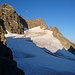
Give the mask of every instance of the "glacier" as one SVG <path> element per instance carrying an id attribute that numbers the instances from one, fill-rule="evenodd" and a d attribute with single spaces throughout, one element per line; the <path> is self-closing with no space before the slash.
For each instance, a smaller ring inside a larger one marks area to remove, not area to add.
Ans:
<path id="1" fill-rule="evenodd" d="M 18 67 L 22 69 L 25 73 L 25 75 L 75 75 L 75 55 L 71 54 L 70 52 L 62 48 L 62 46 L 60 47 L 60 44 L 59 47 L 61 48 L 56 48 L 58 50 L 54 50 L 53 53 L 51 49 L 50 51 L 50 47 L 48 51 L 47 48 L 43 47 L 40 47 L 36 44 L 34 39 L 40 37 L 42 39 L 43 42 L 43 40 L 40 36 L 42 34 L 39 34 L 39 36 L 36 34 L 36 36 L 34 36 L 30 34 L 29 33 L 29 32 L 33 34 L 33 30 L 34 30 L 36 29 L 32 29 L 32 30 L 28 32 L 28 31 L 26 32 L 28 33 L 25 38 L 24 35 L 16 34 L 9 33 L 5 35 L 6 37 L 7 42 L 7 46 L 12 50 L 14 59 L 17 63 Z M 49 33 L 43 35 L 45 38 L 45 36 Z M 45 39 L 45 42 L 48 42 L 48 40 L 46 41 Z M 51 35 L 50 33 L 51 37 L 54 37 Z M 38 39 L 35 40 L 38 41 Z M 55 37 L 54 39 L 56 40 Z M 37 35 L 38 37 L 36 37 Z M 41 31 L 42 33 L 42 30 Z"/>

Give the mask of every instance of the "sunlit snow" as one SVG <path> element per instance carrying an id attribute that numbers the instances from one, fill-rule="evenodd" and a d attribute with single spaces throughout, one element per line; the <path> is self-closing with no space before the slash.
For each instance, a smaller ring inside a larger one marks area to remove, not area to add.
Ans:
<path id="1" fill-rule="evenodd" d="M 52 31 L 48 30 L 44 30 L 40 28 L 40 26 L 27 30 L 26 33 L 25 31 L 26 37 L 30 37 L 32 39 L 30 40 L 34 40 L 33 41 L 37 46 L 48 49 L 49 50 L 52 52 L 56 52 L 58 49 L 62 49 L 63 47 L 58 39 L 57 39 L 52 35 Z"/>

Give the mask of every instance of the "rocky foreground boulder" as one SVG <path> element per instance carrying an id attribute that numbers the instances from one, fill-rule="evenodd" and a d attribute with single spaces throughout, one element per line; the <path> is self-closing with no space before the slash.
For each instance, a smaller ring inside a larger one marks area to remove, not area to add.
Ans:
<path id="1" fill-rule="evenodd" d="M 71 45 L 75 50 L 75 45 L 66 38 L 61 34 L 57 27 L 52 28 L 54 27 L 50 27 L 50 30 L 53 31 L 53 36 L 57 38 L 63 46 L 64 48 L 68 50 L 69 48 L 70 50 Z"/>
<path id="2" fill-rule="evenodd" d="M 40 28 L 44 29 L 48 29 L 48 28 L 44 21 L 40 18 L 37 18 L 33 20 L 26 20 L 26 21 L 28 25 L 29 30 L 30 29 L 35 27 L 40 26 Z"/>
<path id="3" fill-rule="evenodd" d="M 7 30 L 12 33 L 14 33 L 23 34 L 24 32 L 24 27 L 28 28 L 28 26 L 26 22 L 23 18 L 24 17 L 22 17 L 16 13 L 16 12 L 12 6 L 8 4 L 5 3 L 1 5 L 3 6 L 0 7 L 0 17 L 4 22 L 4 23 L 6 29 Z"/>

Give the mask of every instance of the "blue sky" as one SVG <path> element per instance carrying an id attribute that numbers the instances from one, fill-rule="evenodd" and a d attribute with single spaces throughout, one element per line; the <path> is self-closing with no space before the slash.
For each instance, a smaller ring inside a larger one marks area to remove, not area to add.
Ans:
<path id="1" fill-rule="evenodd" d="M 75 43 L 75 0 L 0 0 L 0 5 L 2 5 L 2 3 L 7 3 L 13 6 L 18 14 L 21 14 L 25 19 L 29 19 L 42 18 L 44 20 L 48 27 L 53 26 L 54 28 L 54 26 L 58 27 L 58 28 L 63 35 L 67 38 L 74 43 Z"/>

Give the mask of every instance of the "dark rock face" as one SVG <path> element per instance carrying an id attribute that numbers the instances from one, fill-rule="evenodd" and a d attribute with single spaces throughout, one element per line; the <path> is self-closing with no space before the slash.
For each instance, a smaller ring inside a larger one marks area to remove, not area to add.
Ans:
<path id="1" fill-rule="evenodd" d="M 27 24 L 25 20 L 19 15 L 17 14 L 13 7 L 7 4 L 2 4 L 2 6 L 0 8 L 0 15 L 1 19 L 5 22 L 4 23 L 6 30 L 11 31 L 9 32 L 14 33 L 23 34 L 24 32 L 24 25 L 27 29 Z"/>
<path id="2" fill-rule="evenodd" d="M 1 19 L 0 20 L 0 41 L 4 43 L 2 44 L 6 44 L 5 33 L 4 21 Z"/>
<path id="3" fill-rule="evenodd" d="M 69 51 L 75 55 L 75 50 L 72 46 L 67 50 Z"/>
<path id="4" fill-rule="evenodd" d="M 16 62 L 5 57 L 0 57 L 0 75 L 24 75 L 24 72 L 20 69 L 17 68 L 17 66 Z"/>
<path id="5" fill-rule="evenodd" d="M 74 49 L 75 47 L 75 45 L 62 35 L 59 31 L 57 27 L 52 28 L 51 26 L 50 29 L 52 32 L 53 30 L 53 36 L 57 38 L 63 46 L 64 48 L 69 49 L 71 45 Z"/>
<path id="6" fill-rule="evenodd" d="M 17 67 L 17 65 L 16 61 L 13 60 L 12 52 L 7 46 L 2 44 L 2 42 L 0 42 L 0 75 L 25 75 L 23 71 Z"/>
<path id="7" fill-rule="evenodd" d="M 45 23 L 42 19 L 38 18 L 33 20 L 28 20 L 26 21 L 28 25 L 29 30 L 30 29 L 34 27 L 40 26 L 40 28 L 44 29 L 48 29 L 47 25 Z"/>
<path id="8" fill-rule="evenodd" d="M 10 48 L 8 48 L 5 44 L 4 46 L 2 42 L 0 42 L 0 56 L 6 57 L 12 59 L 13 59 L 12 50 L 11 52 Z"/>

